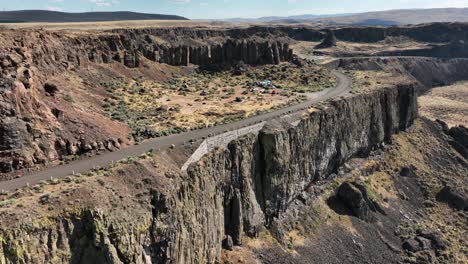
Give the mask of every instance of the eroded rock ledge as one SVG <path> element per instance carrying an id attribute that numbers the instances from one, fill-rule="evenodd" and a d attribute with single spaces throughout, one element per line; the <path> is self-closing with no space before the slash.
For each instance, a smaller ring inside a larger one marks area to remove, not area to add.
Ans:
<path id="1" fill-rule="evenodd" d="M 70 211 L 49 218 L 43 223 L 17 223 L 2 227 L 0 234 L 0 262 L 5 263 L 40 263 L 44 262 L 63 263 L 91 263 L 95 261 L 102 263 L 214 263 L 220 258 L 222 242 L 229 234 L 234 244 L 241 244 L 243 235 L 256 236 L 261 229 L 270 228 L 275 219 L 288 209 L 288 204 L 295 199 L 317 180 L 325 180 L 352 156 L 365 156 L 371 151 L 391 141 L 392 135 L 410 127 L 417 116 L 417 100 L 414 88 L 404 86 L 379 90 L 371 94 L 363 94 L 330 102 L 325 109 L 315 111 L 302 118 L 297 126 L 275 123 L 270 124 L 257 135 L 249 135 L 233 142 L 227 148 L 213 151 L 188 168 L 187 173 L 179 172 L 166 173 L 166 178 L 154 172 L 155 169 L 142 163 L 132 165 L 128 168 L 130 179 L 144 179 L 137 192 L 147 193 L 150 210 L 130 198 L 135 204 L 129 207 L 122 205 L 125 213 L 115 214 L 119 204 L 108 210 L 104 201 L 94 201 L 91 206 L 81 205 L 82 209 Z M 120 170 L 118 180 L 126 173 Z M 126 180 L 122 180 L 126 185 L 131 184 Z"/>

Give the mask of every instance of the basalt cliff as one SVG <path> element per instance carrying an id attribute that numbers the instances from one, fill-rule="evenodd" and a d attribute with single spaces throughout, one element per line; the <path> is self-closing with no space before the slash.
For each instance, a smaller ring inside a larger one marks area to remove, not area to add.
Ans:
<path id="1" fill-rule="evenodd" d="M 220 261 L 222 245 L 230 241 L 235 245 L 241 245 L 247 237 L 255 237 L 265 230 L 270 230 L 281 241 L 281 226 L 278 222 L 279 217 L 287 212 L 291 203 L 306 200 L 314 195 L 306 191 L 317 182 L 326 181 L 351 157 L 364 156 L 390 142 L 393 135 L 411 127 L 417 115 L 416 93 L 413 87 L 394 87 L 375 92 L 332 101 L 321 109 L 310 112 L 294 124 L 277 122 L 270 123 L 257 135 L 252 134 L 231 142 L 227 149 L 218 149 L 206 155 L 183 172 L 164 155 L 157 154 L 155 159 L 135 161 L 109 173 L 120 176 L 102 176 L 100 190 L 94 188 L 94 183 L 59 193 L 41 194 L 40 207 L 49 207 L 51 213 L 45 217 L 39 208 L 28 216 L 9 223 L 0 233 L 0 259 L 2 263 L 213 263 Z M 87 192 L 94 201 L 80 200 L 79 204 L 74 203 L 77 196 Z"/>

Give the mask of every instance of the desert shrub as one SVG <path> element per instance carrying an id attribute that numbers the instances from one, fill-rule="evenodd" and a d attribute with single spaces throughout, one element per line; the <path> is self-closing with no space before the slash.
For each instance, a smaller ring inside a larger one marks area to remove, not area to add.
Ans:
<path id="1" fill-rule="evenodd" d="M 71 103 L 75 102 L 74 101 L 74 100 L 71 95 L 67 94 L 65 94 L 64 96 L 63 94 L 63 99 L 68 102 Z"/>

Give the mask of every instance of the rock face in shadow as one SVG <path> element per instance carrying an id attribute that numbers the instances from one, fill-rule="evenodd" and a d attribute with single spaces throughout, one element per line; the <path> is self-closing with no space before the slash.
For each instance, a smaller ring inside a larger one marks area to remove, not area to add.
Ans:
<path id="1" fill-rule="evenodd" d="M 454 140 L 452 143 L 452 145 L 463 157 L 468 158 L 468 130 L 465 126 L 459 125 L 461 126 L 453 127 L 449 130 L 448 129 L 448 133 Z"/>
<path id="2" fill-rule="evenodd" d="M 450 206 L 457 210 L 463 211 L 468 209 L 468 197 L 465 192 L 464 192 L 460 189 L 450 186 L 445 186 L 437 195 L 437 200 L 447 203 Z"/>
<path id="3" fill-rule="evenodd" d="M 370 200 L 368 196 L 367 192 L 364 186 L 360 184 L 354 183 L 344 182 L 338 189 L 337 193 L 337 197 L 350 209 L 352 214 L 362 220 L 370 222 L 373 220 L 372 211 L 376 211 L 373 204 Z"/>
<path id="4" fill-rule="evenodd" d="M 321 43 L 314 48 L 319 49 L 324 49 L 336 46 L 337 42 L 336 36 L 335 35 L 333 31 L 327 31 L 327 33 L 325 37 Z"/>
<path id="5" fill-rule="evenodd" d="M 296 126 L 276 122 L 268 125 L 257 135 L 251 134 L 230 143 L 226 149 L 217 149 L 207 154 L 198 162 L 191 165 L 186 172 L 171 173 L 171 184 L 167 183 L 153 172 L 150 166 L 132 165 L 135 169 L 128 171 L 133 177 L 142 177 L 150 189 L 151 209 L 135 205 L 126 209 L 133 213 L 113 215 L 111 209 L 105 213 L 95 209 L 87 209 L 51 219 L 46 226 L 0 230 L 0 257 L 6 263 L 35 263 L 42 260 L 60 263 L 91 263 L 96 260 L 103 263 L 216 263 L 220 260 L 223 241 L 225 246 L 241 245 L 243 235 L 255 237 L 264 228 L 275 228 L 274 221 L 288 209 L 288 205 L 309 186 L 319 180 L 325 180 L 351 157 L 358 155 L 364 156 L 385 142 L 390 142 L 392 135 L 410 127 L 417 115 L 417 99 L 414 87 L 394 87 L 330 102 L 326 109 L 310 113 L 302 118 Z M 157 189 L 152 182 L 161 182 L 161 186 Z M 13 241 L 22 241 L 20 245 Z M 275 230 L 278 235 L 282 230 Z"/>

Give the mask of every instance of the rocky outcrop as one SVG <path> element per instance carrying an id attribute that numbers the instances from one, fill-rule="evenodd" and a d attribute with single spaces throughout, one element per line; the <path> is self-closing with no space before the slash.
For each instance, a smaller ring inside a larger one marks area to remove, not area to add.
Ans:
<path id="1" fill-rule="evenodd" d="M 345 182 L 338 189 L 337 193 L 337 197 L 351 212 L 351 214 L 357 217 L 362 220 L 369 222 L 373 221 L 374 217 L 373 218 L 372 212 L 377 212 L 376 206 L 373 201 L 370 200 L 366 187 L 362 184 L 354 182 L 355 183 Z"/>
<path id="2" fill-rule="evenodd" d="M 224 43 L 211 46 L 184 46 L 164 48 L 159 52 L 159 62 L 178 66 L 182 65 L 186 66 L 190 64 L 200 65 L 215 64 L 227 64 L 241 61 L 248 64 L 278 64 L 281 62 L 292 60 L 292 51 L 289 47 L 289 43 L 273 42 L 261 42 L 242 40 L 228 40 Z"/>
<path id="3" fill-rule="evenodd" d="M 17 229 L 10 226 L 0 231 L 0 259 L 4 263 L 38 263 L 42 261 L 60 263 L 72 262 L 77 263 L 136 263 L 215 263 L 219 260 L 224 240 L 224 246 L 241 245 L 243 235 L 256 236 L 261 229 L 273 227 L 275 219 L 288 209 L 288 205 L 317 180 L 325 180 L 352 156 L 364 156 L 385 142 L 391 141 L 392 135 L 410 127 L 417 115 L 416 94 L 413 87 L 398 87 L 380 90 L 372 94 L 364 94 L 330 102 L 327 108 L 305 115 L 296 126 L 285 123 L 271 123 L 257 135 L 250 134 L 230 143 L 226 149 L 216 149 L 188 168 L 186 173 L 182 172 L 167 171 L 165 178 L 154 172 L 155 165 L 134 163 L 127 168 L 130 180 L 142 178 L 145 185 L 125 181 L 125 188 L 139 186 L 136 192 L 151 200 L 151 210 L 136 204 L 125 209 L 123 214 L 114 213 L 119 204 L 104 212 L 98 209 L 103 201 L 94 201 L 85 209 L 48 219 L 45 225 L 34 225 Z M 134 198 L 121 195 L 119 199 L 123 203 Z M 126 172 L 120 168 L 118 179 Z"/>
<path id="4" fill-rule="evenodd" d="M 317 49 L 323 49 L 330 48 L 336 46 L 337 42 L 336 36 L 335 35 L 333 31 L 327 31 L 327 33 L 325 37 L 321 43 L 314 48 Z"/>
<path id="5" fill-rule="evenodd" d="M 451 129 L 447 131 L 447 134 L 451 136 L 454 139 L 451 143 L 454 148 L 465 158 L 468 158 L 468 129 L 461 125 L 460 126 L 449 128 Z"/>
<path id="6" fill-rule="evenodd" d="M 437 195 L 437 199 L 442 202 L 446 203 L 450 206 L 458 210 L 459 210 L 463 211 L 468 209 L 468 196 L 467 196 L 465 191 L 452 186 L 445 186 Z M 464 187 L 459 187 L 462 188 Z"/>

